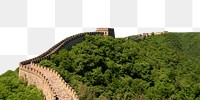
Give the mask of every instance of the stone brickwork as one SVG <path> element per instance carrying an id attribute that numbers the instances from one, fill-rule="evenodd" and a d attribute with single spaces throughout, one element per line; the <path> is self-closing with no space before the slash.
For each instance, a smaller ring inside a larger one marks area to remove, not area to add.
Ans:
<path id="1" fill-rule="evenodd" d="M 19 68 L 19 76 L 21 77 L 30 84 L 35 85 L 38 89 L 42 90 L 44 95 L 47 100 L 56 100 L 56 97 L 62 100 L 78 100 L 78 97 L 76 93 L 64 80 L 56 71 L 46 67 L 41 66 L 37 64 L 32 63 L 28 65 L 30 66 L 25 66 L 21 65 Z"/>
<path id="2" fill-rule="evenodd" d="M 156 35 L 165 34 L 169 32 L 167 31 L 163 31 L 165 32 L 157 32 L 147 33 L 143 33 L 142 36 L 147 37 L 147 36 Z"/>
<path id="3" fill-rule="evenodd" d="M 112 28 L 98 28 L 97 27 L 96 32 L 103 32 L 103 35 L 106 36 L 110 36 L 115 37 L 114 29 Z"/>
<path id="4" fill-rule="evenodd" d="M 30 62 L 34 62 L 36 63 L 42 60 L 47 58 L 51 55 L 58 52 L 60 50 L 64 48 L 65 47 L 68 49 L 72 48 L 70 47 L 73 46 L 82 41 L 83 41 L 83 37 L 86 35 L 94 35 L 98 34 L 103 35 L 103 33 L 101 32 L 87 32 L 85 33 L 80 33 L 66 38 L 61 41 L 55 45 L 45 52 L 38 56 L 34 58 L 24 61 L 20 62 L 20 64 L 24 65 L 32 63 Z M 74 42 L 75 39 L 77 42 Z"/>
<path id="5" fill-rule="evenodd" d="M 64 80 L 61 76 L 61 75 L 56 72 L 56 71 L 46 67 L 38 65 L 37 63 L 45 59 L 48 59 L 51 55 L 56 53 L 60 50 L 64 48 L 69 49 L 67 50 L 71 49 L 71 47 L 84 40 L 83 36 L 84 37 L 86 35 L 97 35 L 95 34 L 105 35 L 105 32 L 112 35 L 114 38 L 114 29 L 111 29 L 107 28 L 108 30 L 103 29 L 99 29 L 102 30 L 97 32 L 92 32 L 80 33 L 67 38 L 61 41 L 48 50 L 42 54 L 34 58 L 21 62 L 20 61 L 19 70 L 19 77 L 23 78 L 28 84 L 30 84 L 35 85 L 38 89 L 42 90 L 43 94 L 45 95 L 45 99 L 48 100 L 78 100 L 78 97 L 76 93 Z"/>
<path id="6" fill-rule="evenodd" d="M 42 72 L 31 67 L 20 65 L 19 68 L 19 76 L 21 77 L 30 84 L 34 85 L 39 89 L 43 91 L 43 95 L 44 94 L 46 99 L 49 100 L 56 100 L 56 95 L 55 91 L 51 85 L 48 79 Z"/>
<path id="7" fill-rule="evenodd" d="M 55 45 L 45 52 L 38 56 L 34 58 L 24 61 L 20 62 L 19 69 L 19 77 L 23 78 L 28 84 L 30 84 L 34 85 L 43 92 L 44 95 L 46 100 L 78 100 L 78 97 L 76 93 L 64 80 L 59 73 L 54 70 L 51 69 L 43 66 L 38 65 L 37 63 L 45 59 L 48 59 L 51 55 L 56 53 L 60 50 L 65 48 L 66 49 L 70 50 L 72 46 L 76 45 L 76 44 L 81 42 L 84 40 L 84 36 L 87 35 L 96 35 L 98 34 L 106 36 L 110 36 L 115 37 L 114 29 L 112 28 L 97 28 L 96 32 L 90 32 L 80 33 L 66 38 L 61 41 Z M 146 37 L 152 35 L 152 34 L 153 33 L 144 33 L 138 36 Z M 154 32 L 153 34 L 155 35 L 164 34 L 168 32 L 166 31 L 162 32 Z M 127 37 L 125 38 L 127 39 L 131 37 L 131 36 Z"/>

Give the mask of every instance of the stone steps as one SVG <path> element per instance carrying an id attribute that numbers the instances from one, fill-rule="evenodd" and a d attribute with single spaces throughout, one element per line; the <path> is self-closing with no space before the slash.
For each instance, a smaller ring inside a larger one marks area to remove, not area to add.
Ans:
<path id="1" fill-rule="evenodd" d="M 53 76 L 51 75 L 53 74 L 46 73 L 44 74 L 48 75 L 48 79 L 49 79 L 51 85 L 53 86 L 58 98 L 62 100 L 68 100 L 70 97 L 67 92 L 68 91 L 65 91 L 61 85 L 60 81 L 56 78 Z"/>
<path id="2" fill-rule="evenodd" d="M 50 95 L 53 95 L 53 98 L 50 97 L 49 96 L 49 94 L 44 95 L 49 98 L 47 99 L 49 100 L 55 100 L 55 94 L 56 94 L 59 100 L 70 100 L 75 99 L 73 100 L 78 100 L 78 97 L 74 90 L 68 85 L 64 82 L 63 83 L 63 79 L 56 73 L 55 75 L 55 71 L 50 70 L 41 66 L 40 65 L 40 69 L 37 65 L 32 65 L 32 63 L 35 64 L 41 61 L 42 60 L 49 58 L 51 55 L 56 53 L 60 50 L 64 48 L 66 49 L 70 49 L 71 47 L 84 40 L 83 37 L 86 35 L 94 35 L 98 34 L 103 35 L 110 35 L 114 37 L 114 29 L 110 28 L 98 28 L 96 32 L 88 32 L 80 33 L 76 35 L 71 36 L 66 38 L 48 50 L 37 57 L 24 61 L 20 62 L 20 66 L 22 65 L 27 67 L 32 68 L 28 70 L 30 70 L 34 69 L 34 71 L 39 72 L 39 73 L 42 77 L 46 79 L 41 80 L 47 82 L 53 93 Z M 20 77 L 25 77 L 27 76 L 23 74 L 19 74 Z M 46 90 L 44 89 L 41 91 L 46 92 Z M 20 70 L 19 71 L 20 73 Z"/>
<path id="3" fill-rule="evenodd" d="M 59 100 L 73 100 L 72 97 L 69 96 L 67 91 L 63 88 L 62 83 L 60 80 L 61 79 L 59 79 L 55 76 L 56 75 L 49 72 L 45 71 L 41 69 L 37 69 L 40 70 L 42 73 L 43 71 L 43 73 L 49 81 L 49 82 L 55 91 L 56 94 Z M 30 68 L 30 65 L 26 65 L 29 66 Z M 32 68 L 36 69 L 33 67 L 32 67 Z"/>

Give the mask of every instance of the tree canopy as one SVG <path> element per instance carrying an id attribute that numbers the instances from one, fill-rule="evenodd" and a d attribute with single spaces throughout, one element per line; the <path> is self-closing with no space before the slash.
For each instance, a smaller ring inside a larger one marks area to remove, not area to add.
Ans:
<path id="1" fill-rule="evenodd" d="M 78 95 L 81 100 L 100 100 L 98 99 L 109 100 L 117 99 L 124 100 L 130 100 L 134 99 L 138 100 L 149 99 L 153 100 L 168 99 L 176 100 L 183 99 L 200 99 L 200 64 L 199 60 L 200 56 L 200 34 L 194 33 L 167 33 L 169 34 L 155 35 L 151 36 L 144 39 L 139 42 L 134 41 L 139 37 L 133 37 L 127 40 L 123 39 L 117 39 L 110 37 L 104 37 L 99 35 L 93 36 L 85 36 L 85 40 L 75 46 L 74 45 L 70 51 L 64 49 L 53 55 L 48 59 L 44 60 L 39 63 L 44 66 L 52 68 L 59 72 L 66 82 L 70 84 L 74 88 Z"/>
<path id="2" fill-rule="evenodd" d="M 44 98 L 42 92 L 40 91 L 35 87 L 31 85 L 27 85 L 24 81 L 18 78 L 18 70 L 14 71 L 13 71 L 10 70 L 5 73 L 1 75 L 0 76 L 0 100 L 43 100 Z"/>

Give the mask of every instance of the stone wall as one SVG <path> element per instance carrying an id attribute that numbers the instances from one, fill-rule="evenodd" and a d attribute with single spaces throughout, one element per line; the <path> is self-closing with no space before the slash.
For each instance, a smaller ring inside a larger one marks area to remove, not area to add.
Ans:
<path id="1" fill-rule="evenodd" d="M 115 38 L 115 35 L 114 28 L 98 28 L 97 27 L 96 32 L 103 32 L 103 35 L 106 36 L 111 36 Z"/>
<path id="2" fill-rule="evenodd" d="M 97 32 L 90 32 L 80 33 L 66 38 L 61 41 L 55 45 L 45 52 L 38 56 L 34 58 L 24 61 L 20 62 L 19 71 L 19 77 L 23 78 L 28 84 L 36 85 L 35 86 L 42 91 L 45 96 L 46 100 L 78 100 L 78 97 L 76 93 L 64 80 L 58 72 L 49 68 L 35 64 L 45 59 L 48 59 L 51 55 L 56 53 L 60 50 L 64 48 L 70 50 L 72 46 L 76 45 L 76 44 L 81 42 L 84 40 L 84 36 L 87 35 L 94 35 L 98 34 L 102 35 L 106 35 L 115 37 L 114 30 L 115 29 L 109 28 L 99 28 L 98 27 Z M 143 36 L 148 36 L 152 34 L 150 33 L 146 33 L 148 34 L 143 34 Z M 163 32 L 156 32 L 155 34 L 158 35 L 158 34 L 162 34 Z M 165 33 L 167 33 L 168 32 L 164 32 Z"/>
<path id="3" fill-rule="evenodd" d="M 37 64 L 35 64 L 41 61 L 41 60 L 48 59 L 51 55 L 56 53 L 60 50 L 64 48 L 69 49 L 67 50 L 71 49 L 71 47 L 84 40 L 84 36 L 87 35 L 94 35 L 98 34 L 103 35 L 103 32 L 86 32 L 84 33 L 80 33 L 64 39 L 42 54 L 34 58 L 21 62 L 20 61 L 19 72 L 19 77 L 23 78 L 28 84 L 30 84 L 35 85 L 38 89 L 42 90 L 42 91 L 45 96 L 46 100 L 78 100 L 78 97 L 76 93 L 64 80 L 61 76 L 61 75 L 56 72 L 56 71 L 46 67 L 42 66 L 40 66 Z"/>
<path id="4" fill-rule="evenodd" d="M 54 90 L 53 91 L 53 87 L 49 84 L 49 81 L 41 71 L 25 66 L 21 65 L 19 67 L 19 76 L 29 83 L 30 84 L 35 85 L 38 89 L 42 90 L 43 94 L 44 94 L 46 99 L 49 100 L 56 100 L 56 94 Z"/>
<path id="5" fill-rule="evenodd" d="M 30 65 L 32 69 L 33 68 L 37 70 L 42 71 L 42 73 L 48 73 L 55 77 L 56 78 L 58 83 L 61 84 L 62 87 L 59 87 L 65 89 L 65 91 L 69 92 L 68 93 L 72 98 L 72 100 L 78 100 L 78 97 L 76 93 L 73 88 L 70 87 L 70 85 L 68 85 L 58 72 L 57 72 L 54 70 L 50 68 L 38 65 L 38 64 L 31 63 Z"/>
<path id="6" fill-rule="evenodd" d="M 58 52 L 60 50 L 64 48 L 69 49 L 71 49 L 71 47 L 77 44 L 78 43 L 79 43 L 85 39 L 82 38 L 86 35 L 95 35 L 100 34 L 98 35 L 103 35 L 103 33 L 101 32 L 86 32 L 84 33 L 80 33 L 66 38 L 55 45 L 45 52 L 38 56 L 34 58 L 24 61 L 23 61 L 19 63 L 23 65 L 28 64 L 30 64 L 28 63 L 34 62 L 36 63 L 42 60 L 47 58 L 51 55 Z"/>

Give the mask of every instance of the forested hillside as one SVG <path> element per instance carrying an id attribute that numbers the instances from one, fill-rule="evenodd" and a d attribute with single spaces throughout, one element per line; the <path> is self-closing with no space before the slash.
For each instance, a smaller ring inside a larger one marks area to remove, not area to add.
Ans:
<path id="1" fill-rule="evenodd" d="M 167 42 L 168 46 L 172 48 L 185 56 L 190 58 L 191 59 L 196 59 L 199 63 L 200 61 L 199 62 L 200 56 L 200 33 L 190 33 L 192 34 L 188 33 L 187 34 L 185 33 L 181 33 L 177 34 L 169 34 L 165 35 L 165 37 L 163 38 L 165 38 L 164 42 Z"/>
<path id="2" fill-rule="evenodd" d="M 84 41 L 80 43 L 73 47 L 70 51 L 62 50 L 57 54 L 52 55 L 50 59 L 41 61 L 40 64 L 45 66 L 50 67 L 58 71 L 66 81 L 75 89 L 79 96 L 80 100 L 93 100 L 97 99 L 106 100 L 130 100 L 134 99 L 139 100 L 155 100 L 168 99 L 175 100 L 186 99 L 184 100 L 200 99 L 200 64 L 199 60 L 200 56 L 200 33 L 167 33 L 169 34 L 156 35 L 148 37 L 139 42 L 134 42 L 137 37 L 133 37 L 128 40 L 122 39 L 115 39 L 111 37 L 104 38 L 104 37 L 98 35 L 96 36 L 86 36 Z"/>
<path id="3" fill-rule="evenodd" d="M 35 87 L 30 85 L 28 87 L 26 83 L 18 78 L 18 70 L 14 71 L 10 71 L 10 70 L 5 73 L 1 75 L 0 76 L 0 100 L 43 100 L 44 98 L 42 92 L 40 91 Z"/>

